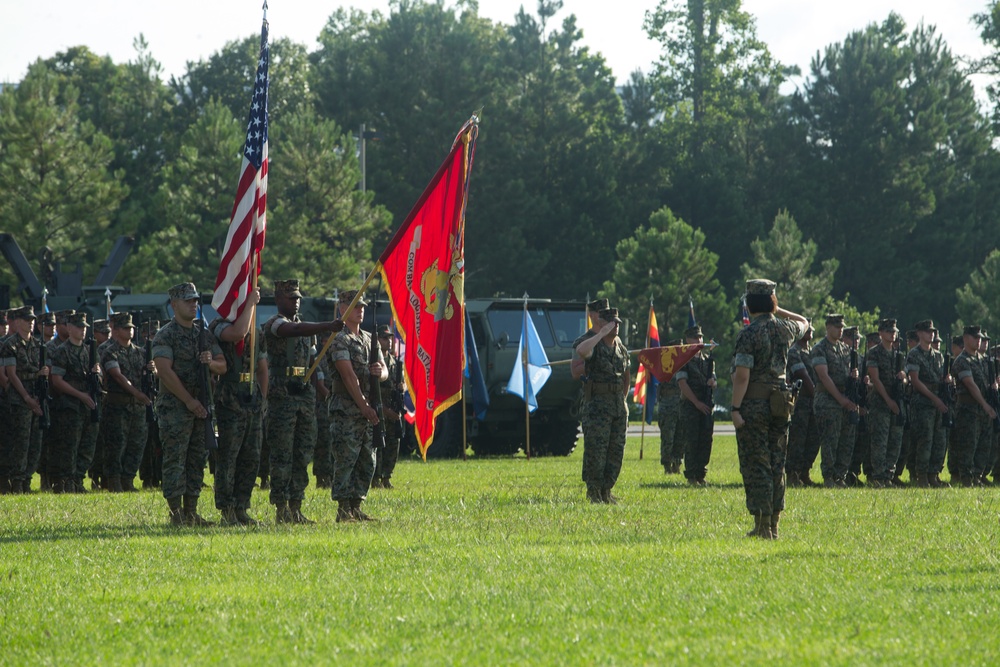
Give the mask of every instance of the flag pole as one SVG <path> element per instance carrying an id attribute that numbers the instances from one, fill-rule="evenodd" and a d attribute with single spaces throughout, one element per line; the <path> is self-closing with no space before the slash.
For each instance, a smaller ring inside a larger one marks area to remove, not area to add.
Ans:
<path id="1" fill-rule="evenodd" d="M 644 399 L 641 412 L 641 426 L 640 447 L 639 460 L 643 460 L 644 446 L 644 436 L 646 421 L 647 404 L 650 399 L 649 394 L 649 371 L 644 369 L 644 382 L 645 390 Z M 648 318 L 644 348 L 648 348 L 650 343 L 649 333 L 651 322 L 651 316 Z M 650 313 L 652 313 L 653 303 L 653 297 L 651 293 L 650 302 Z"/>
<path id="2" fill-rule="evenodd" d="M 256 344 L 256 303 L 251 305 L 250 329 L 250 362 L 248 382 L 251 397 L 254 396 Z M 251 293 L 257 290 L 258 283 L 257 263 L 258 255 L 256 249 L 251 249 L 252 254 L 250 270 L 251 274 Z M 265 13 L 266 11 L 266 2 L 265 4 Z"/>
<path id="3" fill-rule="evenodd" d="M 348 306 L 341 319 L 345 320 L 355 307 L 378 272 L 381 264 L 377 262 Z M 313 363 L 308 370 L 303 381 L 308 384 L 309 381 L 332 342 L 335 336 L 330 335 Z"/>
<path id="4" fill-rule="evenodd" d="M 463 370 L 462 393 L 462 453 L 461 457 L 463 461 L 467 461 L 467 455 L 466 451 L 468 446 L 467 439 L 467 404 L 464 377 L 464 370 Z M 467 357 L 467 348 L 468 342 L 464 340 L 466 333 L 466 322 L 463 321 L 462 333 L 463 339 L 463 347 L 462 345 L 463 354 Z M 463 289 L 462 302 L 462 318 L 468 318 L 465 306 L 464 291 Z M 466 357 L 466 368 L 470 362 Z M 470 374 L 470 386 L 471 384 L 471 372 Z"/>
<path id="5" fill-rule="evenodd" d="M 521 343 L 521 358 L 525 411 L 526 441 L 526 451 L 527 461 L 531 459 L 530 436 L 530 417 L 529 392 L 531 391 L 528 379 L 527 319 L 528 315 L 527 310 L 527 303 L 528 295 L 525 291 L 524 298 Z"/>

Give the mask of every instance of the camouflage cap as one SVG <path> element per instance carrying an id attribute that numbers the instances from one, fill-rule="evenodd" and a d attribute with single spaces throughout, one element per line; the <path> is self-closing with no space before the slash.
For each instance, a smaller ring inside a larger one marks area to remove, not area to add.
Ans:
<path id="1" fill-rule="evenodd" d="M 382 324 L 377 327 L 377 338 L 391 338 L 392 336 L 389 324 Z"/>
<path id="2" fill-rule="evenodd" d="M 71 326 L 82 327 L 88 327 L 87 317 L 85 312 L 75 312 L 74 314 L 68 317 L 66 324 Z"/>
<path id="3" fill-rule="evenodd" d="M 951 338 L 951 344 L 957 346 L 963 346 L 964 344 L 962 335 L 956 335 Z"/>
<path id="4" fill-rule="evenodd" d="M 160 329 L 160 322 L 157 320 L 148 320 L 142 324 L 140 331 L 141 331 L 144 338 L 150 338 Z"/>
<path id="5" fill-rule="evenodd" d="M 668 341 L 667 341 L 666 345 L 669 346 L 677 346 L 683 344 L 683 341 L 680 339 L 672 339 Z"/>
<path id="6" fill-rule="evenodd" d="M 898 332 L 897 323 L 896 319 L 890 318 L 885 318 L 880 321 L 878 327 L 879 332 L 887 332 L 891 331 Z"/>
<path id="7" fill-rule="evenodd" d="M 28 305 L 15 309 L 9 310 L 7 314 L 9 319 L 34 320 L 36 317 L 32 306 Z"/>
<path id="8" fill-rule="evenodd" d="M 110 323 L 113 328 L 134 328 L 132 317 L 130 313 L 123 312 L 121 313 L 115 313 L 110 316 Z"/>
<path id="9" fill-rule="evenodd" d="M 299 279 L 286 279 L 284 280 L 278 280 L 274 281 L 275 296 L 297 297 L 301 298 L 302 296 L 299 286 Z"/>
<path id="10" fill-rule="evenodd" d="M 610 308 L 609 300 L 605 298 L 601 298 L 593 301 L 587 304 L 587 308 L 589 311 L 599 313 L 604 310 Z"/>
<path id="11" fill-rule="evenodd" d="M 338 300 L 340 304 L 350 304 L 358 294 L 358 290 L 345 290 L 339 292 Z M 369 304 L 365 299 L 363 293 L 357 301 L 357 305 L 362 306 L 366 306 Z"/>
<path id="12" fill-rule="evenodd" d="M 980 325 L 966 325 L 963 331 L 963 335 L 968 335 L 973 336 L 978 338 L 982 338 L 982 333 Z"/>
<path id="13" fill-rule="evenodd" d="M 73 309 L 65 309 L 63 310 L 55 311 L 56 323 L 61 325 L 67 323 L 69 317 L 77 312 Z"/>
<path id="14" fill-rule="evenodd" d="M 880 335 L 878 331 L 870 332 L 866 335 L 866 340 L 871 343 L 873 343 L 879 339 Z"/>
<path id="15" fill-rule="evenodd" d="M 984 328 L 981 332 L 981 338 L 988 341 L 991 340 L 990 337 L 985 329 Z"/>
<path id="16" fill-rule="evenodd" d="M 852 338 L 857 338 L 859 334 L 859 326 L 850 326 L 844 328 L 843 332 L 845 336 Z"/>
<path id="17" fill-rule="evenodd" d="M 5 310 L 0 310 L 0 324 L 5 325 L 7 324 L 7 311 Z"/>
<path id="18" fill-rule="evenodd" d="M 190 282 L 186 282 L 175 285 L 168 290 L 168 295 L 171 300 L 187 300 L 199 298 L 200 296 L 194 284 Z"/>
<path id="19" fill-rule="evenodd" d="M 110 333 L 110 325 L 107 319 L 95 319 L 93 323 L 93 329 L 95 333 Z"/>
<path id="20" fill-rule="evenodd" d="M 933 332 L 938 332 L 934 325 L 933 320 L 928 319 L 920 321 L 913 325 L 913 329 L 916 331 Z"/>
<path id="21" fill-rule="evenodd" d="M 907 340 L 913 342 L 919 342 L 919 337 L 916 330 L 906 330 L 906 336 Z"/>
<path id="22" fill-rule="evenodd" d="M 832 325 L 843 326 L 845 317 L 843 314 L 829 314 L 826 316 L 825 325 Z"/>
<path id="23" fill-rule="evenodd" d="M 686 329 L 683 334 L 684 338 L 695 338 L 703 336 L 703 332 L 699 324 Z"/>
<path id="24" fill-rule="evenodd" d="M 769 296 L 775 293 L 776 283 L 773 281 L 765 279 L 754 279 L 746 281 L 746 295 L 756 295 Z"/>
<path id="25" fill-rule="evenodd" d="M 51 312 L 45 312 L 38 318 L 40 323 L 41 324 L 47 326 L 55 326 L 57 321 L 55 313 Z"/>
<path id="26" fill-rule="evenodd" d="M 619 312 L 617 308 L 607 308 L 600 311 L 599 315 L 602 320 L 606 322 L 614 321 L 620 323 L 621 323 L 621 319 L 619 317 Z"/>

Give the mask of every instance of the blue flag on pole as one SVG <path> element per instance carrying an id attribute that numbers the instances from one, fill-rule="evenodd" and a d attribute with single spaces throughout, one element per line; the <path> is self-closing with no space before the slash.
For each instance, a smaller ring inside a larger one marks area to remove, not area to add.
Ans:
<path id="1" fill-rule="evenodd" d="M 489 404 L 488 392 L 481 369 L 477 349 L 473 335 L 470 321 L 466 310 L 465 315 L 465 350 L 466 356 L 465 377 L 469 379 L 474 415 L 478 420 L 483 421 Z"/>
<path id="2" fill-rule="evenodd" d="M 548 379 L 552 372 L 543 346 L 533 322 L 525 309 L 521 337 L 518 347 L 517 360 L 507 387 L 508 392 L 519 396 L 526 401 L 529 407 L 529 412 L 533 412 L 538 407 L 537 394 Z"/>

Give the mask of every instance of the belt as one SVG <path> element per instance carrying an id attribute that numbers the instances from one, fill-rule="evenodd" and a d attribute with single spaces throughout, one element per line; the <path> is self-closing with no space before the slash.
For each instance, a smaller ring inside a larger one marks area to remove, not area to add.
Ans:
<path id="1" fill-rule="evenodd" d="M 825 385 L 821 381 L 815 385 L 817 393 L 828 393 Z M 843 393 L 847 390 L 845 386 L 835 385 L 837 389 L 840 393 Z"/>
<path id="2" fill-rule="evenodd" d="M 978 406 L 979 404 L 975 398 L 969 394 L 959 394 L 957 397 L 957 402 L 961 404 L 968 405 L 974 405 Z"/>
<path id="3" fill-rule="evenodd" d="M 621 393 L 622 391 L 622 385 L 619 383 L 606 383 L 590 382 L 588 384 L 591 395 L 599 395 Z"/>
<path id="4" fill-rule="evenodd" d="M 334 380 L 331 391 L 334 395 L 345 396 L 351 396 L 351 395 L 346 385 L 338 378 Z M 368 383 L 366 382 L 362 382 L 359 378 L 359 387 L 363 395 L 367 394 L 369 390 Z"/>
<path id="5" fill-rule="evenodd" d="M 37 373 L 18 373 L 17 376 L 22 382 L 26 382 L 35 380 L 40 375 Z"/>
<path id="6" fill-rule="evenodd" d="M 675 387 L 668 387 L 660 390 L 662 396 L 674 396 L 680 394 L 679 388 Z"/>
<path id="7" fill-rule="evenodd" d="M 287 377 L 304 377 L 306 372 L 306 367 L 286 367 L 283 372 L 278 374 Z"/>

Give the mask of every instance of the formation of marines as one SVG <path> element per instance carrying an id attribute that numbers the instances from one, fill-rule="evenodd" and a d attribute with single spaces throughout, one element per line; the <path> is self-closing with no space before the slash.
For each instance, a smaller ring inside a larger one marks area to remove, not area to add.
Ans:
<path id="1" fill-rule="evenodd" d="M 301 509 L 311 463 L 319 487 L 331 488 L 333 500 L 340 502 L 338 521 L 374 520 L 359 508 L 371 487 L 390 488 L 401 432 L 397 413 L 389 408 L 388 450 L 373 448 L 371 428 L 380 418 L 369 407 L 365 391 L 372 382 L 383 382 L 388 390 L 398 390 L 401 382 L 388 374 L 399 362 L 391 355 L 392 337 L 386 326 L 379 334 L 380 345 L 371 346 L 371 333 L 359 330 L 366 302 L 360 298 L 346 321 L 304 322 L 297 316 L 301 295 L 297 280 L 275 281 L 276 314 L 262 326 L 251 325 L 252 308 L 246 307 L 236 322 L 218 318 L 207 324 L 200 317 L 201 296 L 192 282 L 176 285 L 168 291 L 173 317 L 167 323 L 146 322 L 139 333 L 130 313 L 114 313 L 105 321 L 88 322 L 86 313 L 67 310 L 37 315 L 31 305 L 0 313 L 0 426 L 5 434 L 0 443 L 0 494 L 50 491 L 55 493 L 136 492 L 138 474 L 144 488 L 159 487 L 167 505 L 169 521 L 175 525 L 210 526 L 198 508 L 208 462 L 212 464 L 215 504 L 223 525 L 253 526 L 259 522 L 248 514 L 258 475 L 269 490 L 276 523 L 311 524 Z M 337 336 L 319 372 L 307 380 L 305 371 L 317 358 L 316 334 Z M 344 291 L 339 294 L 342 316 L 357 292 Z M 317 423 L 325 424 L 325 447 L 317 450 Z M 250 293 L 250 306 L 259 303 L 260 291 Z M 31 488 L 36 473 L 40 473 L 40 488 Z M 267 441 L 268 456 L 262 462 L 262 444 Z"/>

